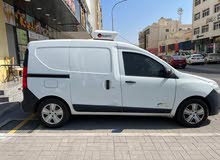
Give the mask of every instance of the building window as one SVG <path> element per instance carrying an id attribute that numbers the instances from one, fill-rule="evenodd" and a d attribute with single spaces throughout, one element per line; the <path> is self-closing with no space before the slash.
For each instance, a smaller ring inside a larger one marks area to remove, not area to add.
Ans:
<path id="1" fill-rule="evenodd" d="M 169 29 L 166 29 L 166 32 L 169 32 Z"/>
<path id="2" fill-rule="evenodd" d="M 195 6 L 199 5 L 201 2 L 201 0 L 195 0 Z"/>
<path id="3" fill-rule="evenodd" d="M 199 18 L 200 20 L 200 11 L 198 14 L 197 12 L 194 16 L 194 21 L 198 20 Z"/>
<path id="4" fill-rule="evenodd" d="M 210 8 L 203 10 L 203 17 L 209 16 L 209 11 L 210 13 L 209 9 Z"/>
<path id="5" fill-rule="evenodd" d="M 220 29 L 220 21 L 216 22 L 214 24 L 214 30 L 216 30 Z"/>
<path id="6" fill-rule="evenodd" d="M 215 5 L 214 12 L 216 13 L 220 11 L 220 3 L 219 3 Z"/>
<path id="7" fill-rule="evenodd" d="M 196 35 L 200 33 L 200 29 L 199 28 L 195 28 L 194 31 L 194 35 Z"/>
<path id="8" fill-rule="evenodd" d="M 209 25 L 204 25 L 206 26 L 202 26 L 202 33 L 208 32 L 209 30 Z"/>

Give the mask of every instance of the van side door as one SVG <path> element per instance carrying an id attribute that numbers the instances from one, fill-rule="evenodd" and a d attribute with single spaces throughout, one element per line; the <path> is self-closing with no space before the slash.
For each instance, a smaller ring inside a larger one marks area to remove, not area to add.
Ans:
<path id="1" fill-rule="evenodd" d="M 120 56 L 121 72 L 122 100 L 123 102 L 123 112 L 149 113 L 170 113 L 173 106 L 174 101 L 175 97 L 176 79 L 174 78 L 166 78 L 162 75 L 165 71 L 165 67 L 160 63 L 156 60 L 149 56 L 145 54 L 127 50 L 120 50 L 119 53 Z"/>
<path id="2" fill-rule="evenodd" d="M 120 76 L 116 76 L 114 70 L 115 70 L 114 66 L 119 62 L 114 58 L 114 54 L 117 54 L 117 49 L 114 53 L 111 48 L 100 47 L 75 47 L 70 49 L 70 73 L 71 93 L 72 103 L 75 111 L 80 112 L 122 112 L 121 91 L 120 80 Z"/>

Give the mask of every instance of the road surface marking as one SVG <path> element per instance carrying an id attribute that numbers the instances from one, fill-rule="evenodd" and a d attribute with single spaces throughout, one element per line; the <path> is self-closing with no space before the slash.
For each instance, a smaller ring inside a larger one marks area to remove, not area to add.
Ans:
<path id="1" fill-rule="evenodd" d="M 26 124 L 31 120 L 34 118 L 35 114 L 32 114 L 29 116 L 20 123 L 14 128 L 10 131 L 9 130 L 8 134 L 12 134 L 16 133 L 18 129 L 19 129 Z"/>

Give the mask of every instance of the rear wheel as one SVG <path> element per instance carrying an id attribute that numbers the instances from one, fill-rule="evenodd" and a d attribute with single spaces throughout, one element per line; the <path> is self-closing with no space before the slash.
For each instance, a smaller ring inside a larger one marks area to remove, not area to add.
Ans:
<path id="1" fill-rule="evenodd" d="M 208 116 L 208 107 L 205 102 L 199 99 L 190 99 L 185 101 L 178 107 L 180 107 L 177 112 L 176 114 L 176 118 L 178 122 L 182 125 L 186 127 L 197 127 L 201 126 L 202 123 L 207 120 Z"/>
<path id="2" fill-rule="evenodd" d="M 51 99 L 47 99 L 41 102 L 38 109 L 38 115 L 42 125 L 46 126 L 47 127 L 54 128 L 63 126 L 69 119 L 70 115 L 70 113 L 66 105 L 66 104 L 59 100 L 54 98 L 49 98 Z"/>

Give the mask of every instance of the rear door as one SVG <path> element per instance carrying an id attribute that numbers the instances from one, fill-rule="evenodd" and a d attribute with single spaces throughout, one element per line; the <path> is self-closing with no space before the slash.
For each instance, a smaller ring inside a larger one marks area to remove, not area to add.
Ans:
<path id="1" fill-rule="evenodd" d="M 80 48 L 74 47 L 76 48 L 70 48 L 70 63 L 71 93 L 71 97 L 73 106 L 76 111 L 81 112 L 122 112 L 121 94 L 120 79 L 117 79 L 114 70 L 116 69 L 113 67 L 118 65 L 114 63 L 118 63 L 113 57 L 112 49 L 108 48 L 104 48 L 100 47 L 101 48 L 85 47 Z"/>

